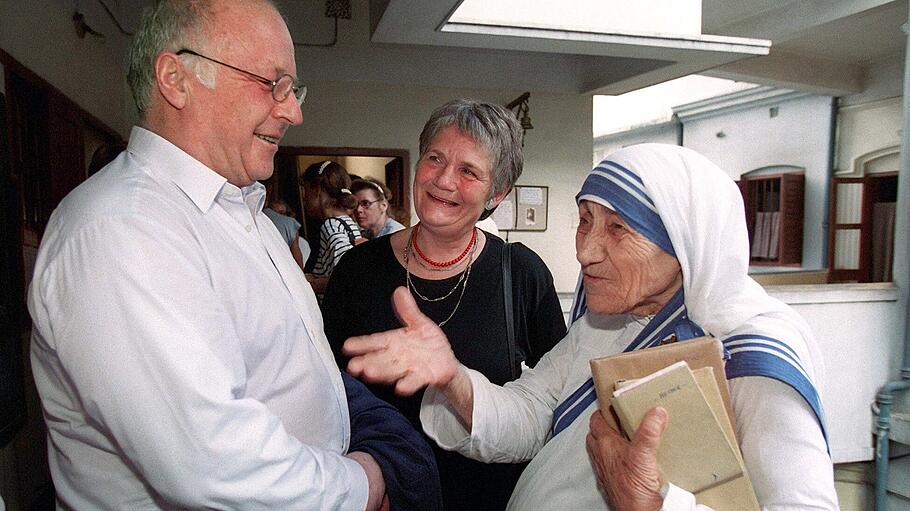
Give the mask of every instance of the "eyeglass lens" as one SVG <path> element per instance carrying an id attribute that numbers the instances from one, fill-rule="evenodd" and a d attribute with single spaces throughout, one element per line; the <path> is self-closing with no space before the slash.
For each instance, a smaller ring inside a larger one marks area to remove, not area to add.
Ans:
<path id="1" fill-rule="evenodd" d="M 272 91 L 273 93 L 273 97 L 276 101 L 281 102 L 285 100 L 289 94 L 293 91 L 295 95 L 298 104 L 302 104 L 306 98 L 307 90 L 307 86 L 300 86 L 295 89 L 294 79 L 289 75 L 282 75 L 277 81 Z"/>

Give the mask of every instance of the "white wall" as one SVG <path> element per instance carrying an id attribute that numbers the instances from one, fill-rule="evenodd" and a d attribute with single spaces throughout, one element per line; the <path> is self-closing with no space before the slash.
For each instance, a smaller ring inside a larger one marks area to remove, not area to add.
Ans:
<path id="1" fill-rule="evenodd" d="M 590 168 L 591 146 L 591 99 L 587 96 L 532 93 L 529 102 L 534 129 L 528 131 L 525 140 L 525 171 L 517 184 L 549 186 L 548 229 L 543 232 L 510 232 L 509 241 L 521 241 L 539 254 L 552 270 L 558 291 L 572 291 L 579 271 L 574 255 L 574 229 L 577 216 L 573 198 Z M 519 95 L 522 91 L 488 91 L 456 89 L 409 87 L 369 83 L 341 82 L 310 83 L 302 125 L 289 130 L 282 145 L 336 146 L 405 149 L 410 152 L 411 174 L 418 155 L 419 135 L 424 123 L 434 108 L 453 98 L 468 97 L 504 104 Z"/>
<path id="2" fill-rule="evenodd" d="M 832 109 L 832 98 L 821 96 L 803 96 L 777 103 L 725 113 L 721 115 L 684 121 L 684 145 L 701 153 L 737 179 L 744 173 L 765 166 L 786 164 L 805 168 L 805 200 L 803 246 L 803 269 L 822 269 L 826 250 L 827 200 L 829 185 L 829 149 Z M 778 115 L 772 118 L 769 113 L 771 107 L 778 107 Z M 721 132 L 725 135 L 721 138 L 716 135 Z"/>
<path id="3" fill-rule="evenodd" d="M 899 145 L 902 116 L 902 97 L 897 97 L 844 106 L 840 107 L 838 111 L 838 144 L 835 171 L 839 173 L 850 173 L 862 171 L 854 165 L 856 159 L 871 152 Z"/>
<path id="4" fill-rule="evenodd" d="M 75 2 L 61 0 L 47 1 L 0 1 L 0 47 L 25 66 L 52 85 L 85 110 L 125 137 L 131 122 L 133 108 L 125 87 L 123 57 L 128 40 L 116 30 L 98 2 L 78 2 L 80 8 L 93 28 L 105 34 L 105 39 L 88 36 L 83 39 L 77 38 L 72 19 Z"/>
<path id="5" fill-rule="evenodd" d="M 896 375 L 901 363 L 903 345 L 901 336 L 897 335 L 905 318 L 899 299 L 898 289 L 889 284 L 837 285 L 830 284 L 815 286 L 769 286 L 769 294 L 788 303 L 806 319 L 822 352 L 826 378 L 819 387 L 827 419 L 829 440 L 835 463 L 873 459 L 874 454 L 872 439 L 872 419 L 871 406 L 879 389 Z"/>
<path id="6" fill-rule="evenodd" d="M 595 165 L 615 151 L 627 146 L 643 143 L 660 143 L 678 145 L 682 128 L 677 120 L 670 121 L 650 126 L 644 126 L 625 131 L 598 137 L 594 139 L 593 164 Z"/>

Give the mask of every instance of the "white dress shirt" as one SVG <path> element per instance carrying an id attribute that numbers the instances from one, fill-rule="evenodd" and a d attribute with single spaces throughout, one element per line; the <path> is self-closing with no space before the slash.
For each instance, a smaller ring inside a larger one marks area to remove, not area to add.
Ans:
<path id="1" fill-rule="evenodd" d="M 315 297 L 272 222 L 262 212 L 264 189 L 259 183 L 240 189 L 160 136 L 136 126 L 131 133 L 128 151 L 70 194 L 53 214 L 43 238 L 29 294 L 29 309 L 33 319 L 32 364 L 48 427 L 50 466 L 61 506 L 78 509 L 159 509 L 179 507 L 233 509 L 364 509 L 368 491 L 366 475 L 357 463 L 344 457 L 350 437 L 348 409 L 342 380 L 327 342 Z"/>
<path id="2" fill-rule="evenodd" d="M 590 377 L 589 360 L 621 352 L 647 323 L 630 315 L 596 316 L 589 313 L 574 323 L 565 338 L 537 363 L 534 369 L 525 370 L 519 379 L 502 387 L 492 384 L 480 373 L 469 369 L 474 395 L 471 433 L 466 431 L 442 393 L 430 388 L 423 397 L 421 419 L 425 432 L 445 449 L 455 450 L 471 458 L 492 462 L 510 462 L 531 460 L 518 482 L 508 506 L 510 510 L 564 511 L 568 509 L 610 509 L 599 487 L 585 444 L 591 414 L 597 410 L 596 403 L 590 406 L 563 431 L 551 438 L 551 424 L 553 409 Z M 736 432 L 759 503 L 766 510 L 830 510 L 838 507 L 833 482 L 833 469 L 824 438 L 812 410 L 795 390 L 779 381 L 761 377 L 744 377 L 731 380 L 730 389 L 736 422 Z M 691 493 L 670 484 L 663 509 L 669 511 L 708 509 L 697 505 Z"/>

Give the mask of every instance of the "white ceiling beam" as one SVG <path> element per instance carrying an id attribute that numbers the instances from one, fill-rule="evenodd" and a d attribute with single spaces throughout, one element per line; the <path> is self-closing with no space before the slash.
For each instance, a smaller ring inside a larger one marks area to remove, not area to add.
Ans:
<path id="1" fill-rule="evenodd" d="M 893 2 L 895 0 L 799 0 L 788 2 L 777 8 L 756 14 L 721 27 L 706 27 L 713 33 L 760 37 L 770 39 L 776 44 L 798 36 L 802 31 L 844 18 Z"/>
<path id="2" fill-rule="evenodd" d="M 732 62 L 704 72 L 702 74 L 715 77 L 771 85 L 784 88 L 805 91 L 823 95 L 840 96 L 858 93 L 864 89 L 865 70 L 862 66 L 820 58 L 775 51 L 769 55 Z"/>

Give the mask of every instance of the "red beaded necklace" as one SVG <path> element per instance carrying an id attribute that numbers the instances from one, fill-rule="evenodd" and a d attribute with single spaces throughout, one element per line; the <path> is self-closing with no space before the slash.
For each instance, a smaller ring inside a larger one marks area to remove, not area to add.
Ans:
<path id="1" fill-rule="evenodd" d="M 416 253 L 422 260 L 435 267 L 443 268 L 453 266 L 465 258 L 476 241 L 477 235 L 477 229 L 474 228 L 471 239 L 462 253 L 458 256 L 450 261 L 440 262 L 432 260 L 423 253 L 417 243 L 417 235 L 420 225 L 419 223 L 413 228 L 412 239 L 412 244 Z"/>

